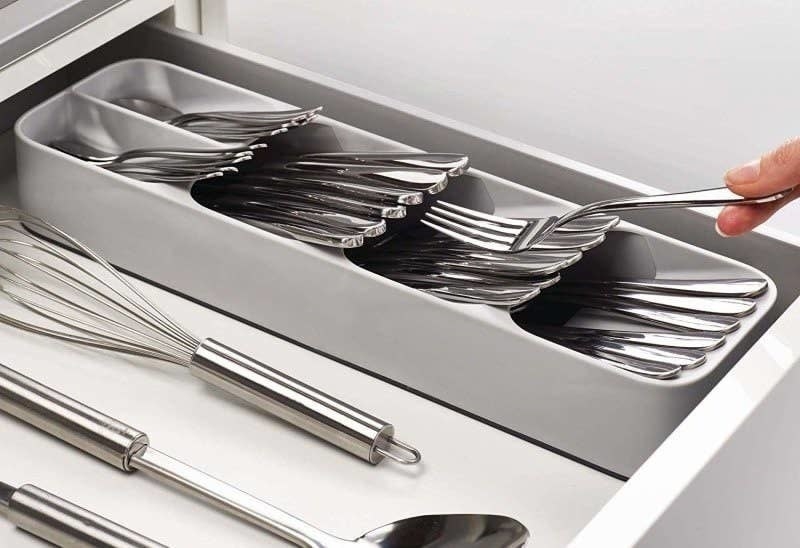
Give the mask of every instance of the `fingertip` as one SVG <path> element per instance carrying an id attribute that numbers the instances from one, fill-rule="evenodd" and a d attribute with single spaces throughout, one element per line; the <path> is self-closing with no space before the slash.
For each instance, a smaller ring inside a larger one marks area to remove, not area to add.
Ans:
<path id="1" fill-rule="evenodd" d="M 730 170 L 725 173 L 724 178 L 726 185 L 733 190 L 737 187 L 742 186 L 750 185 L 758 182 L 761 170 L 761 159 L 759 158 L 737 167 Z"/>
<path id="2" fill-rule="evenodd" d="M 736 213 L 736 208 L 726 206 L 718 216 L 715 226 L 716 232 L 722 237 L 729 238 L 739 233 L 740 231 L 737 226 L 739 224 Z"/>

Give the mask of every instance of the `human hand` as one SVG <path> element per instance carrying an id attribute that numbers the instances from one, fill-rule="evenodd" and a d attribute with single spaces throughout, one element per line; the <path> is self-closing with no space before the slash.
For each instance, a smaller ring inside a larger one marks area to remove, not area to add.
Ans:
<path id="1" fill-rule="evenodd" d="M 725 175 L 725 182 L 732 191 L 744 197 L 760 197 L 798 186 L 792 193 L 778 201 L 765 204 L 726 206 L 718 217 L 716 227 L 719 234 L 726 237 L 740 235 L 749 231 L 764 222 L 783 206 L 800 196 L 800 143 L 800 137 L 789 141 L 758 159 L 728 171 Z"/>

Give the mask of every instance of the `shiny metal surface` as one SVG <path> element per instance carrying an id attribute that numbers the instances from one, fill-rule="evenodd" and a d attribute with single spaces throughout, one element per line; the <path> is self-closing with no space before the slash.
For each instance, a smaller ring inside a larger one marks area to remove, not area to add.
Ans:
<path id="1" fill-rule="evenodd" d="M 423 191 L 402 189 L 391 185 L 382 185 L 377 182 L 325 174 L 302 176 L 295 174 L 289 178 L 286 174 L 267 172 L 263 173 L 243 175 L 225 186 L 228 192 L 242 192 L 246 194 L 253 194 L 258 192 L 262 189 L 285 188 L 292 189 L 302 188 L 307 190 L 337 192 L 343 196 L 355 198 L 365 198 L 390 204 L 415 205 L 422 203 L 424 196 Z"/>
<path id="2" fill-rule="evenodd" d="M 11 498 L 16 491 L 15 488 L 7 484 L 0 482 L 0 516 L 8 517 L 8 515 Z"/>
<path id="3" fill-rule="evenodd" d="M 118 450 L 125 459 L 124 471 L 139 470 L 161 482 L 165 482 L 206 501 L 229 513 L 266 529 L 300 546 L 336 547 L 356 543 L 365 544 L 366 540 L 347 541 L 330 535 L 271 505 L 150 447 L 146 435 L 140 434 L 135 447 Z M 107 457 L 106 445 L 83 441 L 88 427 L 93 431 L 92 439 L 115 440 L 121 429 L 127 434 L 130 427 L 8 368 L 3 368 L 4 390 L 0 395 L 0 409 L 119 468 L 121 463 Z M 379 540 L 368 546 L 397 546 L 392 539 L 402 538 L 411 543 L 403 546 L 461 546 L 457 544 L 440 544 L 451 537 L 443 538 L 440 531 L 424 529 L 431 517 L 424 517 L 414 525 L 418 541 L 413 541 L 408 528 L 415 522 L 404 521 L 403 532 L 391 533 L 392 524 L 382 527 Z M 415 451 L 404 444 L 393 444 L 390 425 L 385 425 L 378 434 L 383 437 L 375 443 L 380 457 L 398 457 L 395 445 L 399 445 L 401 450 Z M 219 360 L 219 354 L 238 358 L 240 369 L 248 369 L 255 365 L 253 361 L 206 340 L 205 348 L 211 359 Z M 29 521 L 26 512 L 21 513 L 25 523 L 42 531 L 46 529 L 57 538 L 60 531 L 55 524 L 56 515 L 51 511 L 38 511 L 46 518 L 39 524 Z M 275 387 L 274 397 L 281 393 L 290 400 L 297 389 L 308 389 L 309 396 L 318 394 L 309 387 L 295 386 L 292 378 L 276 375 L 275 386 L 281 382 L 294 385 L 283 390 Z M 356 411 L 341 402 L 329 399 L 314 408 L 332 416 L 332 409 L 343 415 Z M 516 540 L 527 538 L 527 530 L 511 518 L 493 518 L 499 520 L 496 525 L 507 533 L 510 528 L 517 532 Z M 0 496 L 5 502 L 0 505 L 10 517 L 15 515 L 15 495 L 8 489 L 0 489 Z M 505 533 L 493 529 L 486 534 L 493 539 L 491 544 L 480 543 L 476 546 L 518 546 L 518 544 L 503 544 L 509 540 Z M 476 537 L 471 526 L 467 531 L 452 531 L 454 542 L 483 539 L 485 535 L 481 533 Z M 367 423 L 378 419 L 357 413 L 351 417 L 353 422 L 360 421 L 369 429 Z M 476 526 L 489 516 L 461 516 L 464 526 L 474 520 Z M 29 413 L 14 414 L 17 408 L 30 409 Z M 75 529 L 80 535 L 89 530 L 81 526 Z M 439 544 L 430 544 L 422 539 L 438 540 Z M 303 416 L 295 412 L 293 416 L 283 415 L 288 419 Z M 450 516 L 440 516 L 436 519 L 447 520 Z M 48 400 L 46 405 L 39 403 L 42 398 Z M 37 500 L 36 505 L 41 507 L 43 503 Z"/>
<path id="4" fill-rule="evenodd" d="M 527 529 L 517 521 L 509 517 L 474 514 L 422 516 L 404 519 L 380 527 L 368 532 L 354 540 L 348 540 L 336 537 L 270 504 L 149 447 L 133 457 L 133 466 L 144 473 L 166 481 L 191 495 L 199 497 L 242 519 L 264 528 L 294 544 L 306 548 L 340 548 L 353 545 L 376 548 L 514 548 L 523 545 L 529 536 Z"/>
<path id="5" fill-rule="evenodd" d="M 486 285 L 455 277 L 451 277 L 442 280 L 431 274 L 420 275 L 396 273 L 392 275 L 391 279 L 451 301 L 513 308 L 527 303 L 540 294 L 541 290 L 558 282 L 559 275 L 541 279 L 535 283 L 521 284 L 516 286 L 507 284 Z"/>
<path id="6" fill-rule="evenodd" d="M 699 295 L 689 295 L 651 292 L 635 290 L 580 287 L 568 286 L 554 288 L 553 294 L 561 294 L 584 295 L 594 298 L 602 298 L 610 302 L 616 302 L 649 306 L 677 311 L 716 315 L 726 315 L 738 317 L 746 316 L 752 313 L 756 307 L 755 301 L 749 298 L 727 297 L 710 297 Z"/>
<path id="7" fill-rule="evenodd" d="M 39 488 L 32 485 L 24 485 L 16 489 L 0 482 L 0 509 L 4 506 L 7 519 L 20 528 L 57 546 L 72 548 L 166 548 L 166 545 L 160 543 Z"/>
<path id="8" fill-rule="evenodd" d="M 581 340 L 559 341 L 566 346 L 587 354 L 614 362 L 624 369 L 644 376 L 662 379 L 675 377 L 684 369 L 692 369 L 701 365 L 707 360 L 705 352 L 689 349 L 676 349 L 652 347 L 600 338 L 591 340 Z"/>
<path id="9" fill-rule="evenodd" d="M 357 409 L 285 374 L 236 351 L 212 339 L 206 339 L 199 344 L 191 360 L 189 370 L 193 375 L 242 399 L 373 464 L 377 464 L 386 456 L 404 464 L 414 464 L 422 458 L 416 449 L 405 449 L 395 443 L 393 425 Z"/>
<path id="10" fill-rule="evenodd" d="M 362 163 L 384 163 L 402 165 L 412 167 L 420 167 L 444 170 L 451 176 L 462 175 L 469 167 L 469 156 L 453 153 L 409 152 L 392 152 L 337 152 L 305 154 L 300 158 L 311 160 Z"/>
<path id="11" fill-rule="evenodd" d="M 394 441 L 392 426 L 240 353 L 211 340 L 200 341 L 167 316 L 102 258 L 86 246 L 50 224 L 12 208 L 1 208 L 0 213 L 0 292 L 9 298 L 11 311 L 0 315 L 0 322 L 32 332 L 83 345 L 153 358 L 188 368 L 196 375 L 223 388 L 313 434 L 375 464 L 387 457 L 404 464 L 414 464 L 420 460 L 419 452 L 406 444 Z M 132 440 L 142 433 L 121 425 L 114 432 L 123 439 L 93 434 L 108 418 L 102 415 L 80 415 L 80 404 L 72 401 L 81 428 L 64 432 L 69 441 L 126 470 Z M 51 410 L 50 400 L 38 395 L 39 407 L 28 409 L 25 405 L 34 389 L 18 394 L 19 386 L 27 387 L 23 379 L 10 379 L 7 390 L 9 397 L 3 402 L 9 412 L 42 421 L 43 428 L 58 428 L 57 413 L 63 406 Z M 52 240 L 64 242 L 81 252 L 88 260 L 78 259 L 21 227 L 21 223 Z M 48 394 L 52 401 L 58 394 Z"/>
<path id="12" fill-rule="evenodd" d="M 91 408 L 7 367 L 0 365 L 0 410 L 28 423 L 124 471 L 130 471 L 130 458 L 133 453 L 148 443 L 146 434 L 113 418 Z"/>
<path id="13" fill-rule="evenodd" d="M 85 142 L 73 139 L 61 139 L 49 143 L 52 147 L 83 160 L 95 163 L 104 163 L 123 162 L 127 160 L 147 158 L 180 159 L 188 159 L 201 160 L 205 158 L 227 157 L 231 155 L 235 157 L 248 157 L 253 155 L 254 146 L 239 146 L 204 149 L 196 148 L 173 148 L 169 149 L 157 148 L 150 148 L 132 149 L 118 153 L 114 153 L 100 149 Z M 267 145 L 260 145 L 256 148 L 265 148 Z"/>
<path id="14" fill-rule="evenodd" d="M 615 290 L 620 289 L 668 294 L 691 295 L 714 297 L 744 297 L 754 298 L 763 294 L 768 289 L 768 281 L 762 278 L 731 278 L 719 279 L 709 278 L 707 279 L 645 279 L 603 280 L 583 280 L 579 282 L 565 282 L 560 286 L 565 289 L 582 288 L 597 290 Z"/>
<path id="15" fill-rule="evenodd" d="M 537 334 L 560 340 L 591 340 L 599 338 L 648 346 L 691 349 L 709 351 L 721 347 L 725 342 L 725 334 L 696 332 L 691 333 L 665 332 L 646 332 L 560 326 L 538 325 L 528 325 L 528 329 Z"/>
<path id="16" fill-rule="evenodd" d="M 161 481 L 165 481 L 207 501 L 226 511 L 291 540 L 301 541 L 305 538 L 338 540 L 224 482 L 220 481 L 150 447 L 146 435 L 71 398 L 39 383 L 9 368 L 2 367 L 0 409 L 98 458 L 126 471 L 141 470 Z M 35 493 L 33 497 L 2 487 L 0 494 L 3 500 L 0 506 L 12 521 L 59 539 L 65 538 L 56 519 L 63 516 L 64 507 L 56 508 L 45 496 Z M 391 426 L 386 425 L 380 433 L 384 437 L 375 442 L 381 452 L 378 456 L 397 457 L 391 437 Z M 73 527 L 76 534 L 88 534 L 92 528 L 92 523 L 85 520 Z M 332 400 L 323 403 L 331 408 L 337 407 L 344 413 L 351 411 L 344 403 Z M 23 506 L 30 510 L 16 512 L 16 496 L 25 496 Z M 291 399 L 295 386 L 281 392 Z M 372 420 L 367 416 L 354 416 L 353 420 Z M 31 518 L 31 511 L 35 511 L 40 517 L 39 521 Z M 294 382 L 288 377 L 280 377 L 281 381 L 288 383 Z M 124 444 L 120 439 L 133 441 Z M 114 537 L 105 534 L 101 539 Z M 308 390 L 309 395 L 314 395 L 313 389 Z M 324 543 L 319 546 L 337 546 Z M 242 368 L 253 364 L 243 363 Z M 401 449 L 408 447 L 401 443 Z"/>
<path id="17" fill-rule="evenodd" d="M 276 534 L 300 546 L 313 547 L 334 547 L 367 542 L 362 540 L 348 541 L 332 536 L 273 506 L 167 455 L 149 447 L 147 438 L 143 433 L 138 445 L 130 451 L 125 450 L 125 471 L 139 470 L 161 482 L 165 482 L 206 501 L 225 511 Z M 24 421 L 118 467 L 119 463 L 110 458 L 93 443 L 76 443 L 74 433 L 86 430 L 87 416 L 98 439 L 115 439 L 121 427 L 127 429 L 124 424 L 5 367 L 9 389 L 0 394 L 0 404 L 3 410 L 13 414 L 17 407 L 33 409 L 32 413 L 15 415 Z M 442 538 L 438 530 L 425 530 L 426 518 L 416 525 L 419 541 L 413 542 L 406 531 L 401 535 L 411 542 L 407 547 L 424 546 L 457 546 L 457 544 L 429 544 L 421 539 Z M 380 452 L 379 457 L 397 457 L 390 434 L 391 426 L 386 425 L 380 433 L 383 437 L 376 443 Z M 334 407 L 338 413 L 346 414 L 353 410 L 344 403 L 329 399 L 314 407 L 327 414 Z M 296 390 L 310 387 L 296 387 L 292 378 L 275 376 L 276 384 L 281 381 L 294 385 L 283 390 L 276 388 L 275 395 L 279 392 L 290 399 Z M 239 358 L 241 370 L 255 365 L 245 357 L 223 348 L 225 356 Z M 527 537 L 527 531 L 513 519 L 504 518 L 503 529 L 512 528 Z M 0 489 L 0 497 L 10 500 L 7 513 L 13 512 L 13 496 L 7 490 Z M 7 394 L 20 394 L 16 399 L 20 405 L 10 406 L 6 404 Z M 474 519 L 478 524 L 488 517 L 477 515 L 463 518 L 465 524 Z M 40 411 L 46 407 L 37 403 L 41 394 L 47 394 L 47 411 Z M 491 532 L 495 542 L 503 542 L 508 538 L 497 532 Z M 360 414 L 351 420 L 367 422 L 376 419 Z M 514 544 L 492 543 L 475 546 L 518 546 Z M 208 350 L 219 350 L 212 342 L 204 346 Z M 400 449 L 413 452 L 413 448 L 400 444 Z M 466 540 L 463 530 L 457 537 L 457 541 Z M 367 546 L 396 546 L 379 543 Z M 318 393 L 309 389 L 309 397 Z M 218 352 L 211 352 L 213 360 Z M 248 372 L 239 371 L 244 377 Z M 447 515 L 439 519 L 450 519 Z"/>
<path id="18" fill-rule="evenodd" d="M 102 150 L 76 139 L 55 140 L 49 145 L 60 151 L 114 172 L 145 181 L 160 183 L 172 183 L 191 182 L 202 179 L 218 177 L 226 173 L 235 173 L 239 171 L 235 165 L 253 159 L 253 151 L 248 147 L 234 147 L 226 149 L 188 149 L 184 148 L 166 149 L 140 149 L 125 151 L 118 154 Z"/>
<path id="19" fill-rule="evenodd" d="M 707 354 L 725 344 L 726 335 L 739 327 L 741 318 L 756 311 L 756 299 L 763 291 L 766 280 L 755 278 L 727 279 L 585 279 L 573 278 L 546 291 L 535 303 L 515 307 L 515 321 L 527 331 L 607 363 L 650 378 L 667 379 L 680 375 L 681 370 L 697 368 L 707 362 Z M 603 329 L 607 321 L 623 321 L 627 318 L 665 331 L 642 331 L 630 326 L 626 329 Z M 597 311 L 586 315 L 581 313 L 582 308 Z"/>
<path id="20" fill-rule="evenodd" d="M 645 324 L 681 330 L 708 332 L 724 334 L 732 332 L 739 328 L 740 322 L 736 317 L 698 313 L 679 312 L 600 298 L 581 295 L 557 294 L 542 294 L 537 300 L 541 299 L 544 303 L 566 303 L 579 307 L 596 309 L 632 318 Z"/>
<path id="21" fill-rule="evenodd" d="M 344 162 L 329 162 L 305 160 L 287 162 L 283 165 L 286 169 L 292 171 L 318 173 L 330 173 L 343 176 L 360 177 L 370 180 L 387 181 L 405 188 L 437 195 L 447 187 L 449 180 L 448 172 L 437 169 L 416 167 L 409 167 L 363 164 L 352 164 Z"/>
<path id="22" fill-rule="evenodd" d="M 421 222 L 427 226 L 462 242 L 493 251 L 515 253 L 529 249 L 552 234 L 558 228 L 580 218 L 598 213 L 639 209 L 675 208 L 718 206 L 736 204 L 757 204 L 773 202 L 787 196 L 791 190 L 756 198 L 745 198 L 734 193 L 725 187 L 689 192 L 606 200 L 586 205 L 560 216 L 523 219 L 509 219 L 485 214 L 446 202 L 438 202 L 438 208 L 426 214 Z"/>
<path id="23" fill-rule="evenodd" d="M 273 135 L 277 132 L 307 124 L 317 117 L 322 107 L 307 109 L 296 109 L 285 111 L 223 111 L 184 113 L 172 107 L 150 100 L 139 98 L 118 98 L 111 101 L 115 104 L 169 124 L 216 140 L 230 142 L 250 142 Z"/>

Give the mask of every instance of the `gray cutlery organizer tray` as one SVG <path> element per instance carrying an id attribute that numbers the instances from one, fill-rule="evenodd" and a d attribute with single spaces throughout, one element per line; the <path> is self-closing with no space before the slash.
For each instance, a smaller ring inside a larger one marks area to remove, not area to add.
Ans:
<path id="1" fill-rule="evenodd" d="M 391 281 L 353 265 L 341 250 L 316 247 L 276 235 L 211 211 L 193 200 L 190 185 L 169 185 L 139 182 L 84 162 L 47 146 L 55 139 L 76 135 L 108 151 L 161 146 L 220 146 L 224 145 L 105 102 L 116 97 L 141 97 L 174 105 L 184 111 L 282 109 L 295 107 L 161 61 L 134 59 L 108 66 L 24 114 L 16 124 L 20 204 L 29 212 L 47 219 L 88 244 L 120 268 L 439 401 L 502 428 L 617 475 L 630 476 L 766 329 L 765 315 L 777 297 L 772 280 L 755 313 L 742 319 L 742 328 L 728 336 L 725 346 L 709 353 L 707 363 L 670 381 L 655 381 L 631 374 L 530 334 L 515 324 L 508 310 L 486 306 L 451 303 Z M 646 277 L 768 277 L 750 266 L 624 222 L 609 239 L 586 258 L 609 274 Z M 575 205 L 474 169 L 467 178 L 452 180 L 448 199 L 508 216 L 541 216 L 562 212 Z M 414 150 L 407 146 L 321 116 L 335 138 L 319 145 L 348 150 Z M 291 364 L 274 363 L 276 367 L 291 373 Z"/>

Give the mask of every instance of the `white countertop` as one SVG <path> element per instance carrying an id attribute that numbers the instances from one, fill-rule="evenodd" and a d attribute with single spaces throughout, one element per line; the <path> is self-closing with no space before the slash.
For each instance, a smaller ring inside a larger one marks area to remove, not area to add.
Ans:
<path id="1" fill-rule="evenodd" d="M 200 336 L 212 336 L 395 424 L 398 437 L 419 447 L 424 455 L 422 466 L 404 467 L 386 462 L 376 468 L 206 386 L 180 367 L 73 346 L 0 325 L 0 362 L 142 430 L 149 434 L 152 446 L 273 503 L 337 535 L 351 538 L 385 523 L 415 514 L 474 512 L 499 513 L 516 517 L 531 530 L 536 547 L 564 546 L 619 488 L 621 482 L 385 383 L 166 292 L 140 284 L 168 313 Z M 130 476 L 6 415 L 0 415 L 0 480 L 13 485 L 31 483 L 102 514 L 172 547 L 285 546 L 284 542 L 136 473 Z M 40 546 L 41 542 L 0 520 L 0 546 Z"/>

